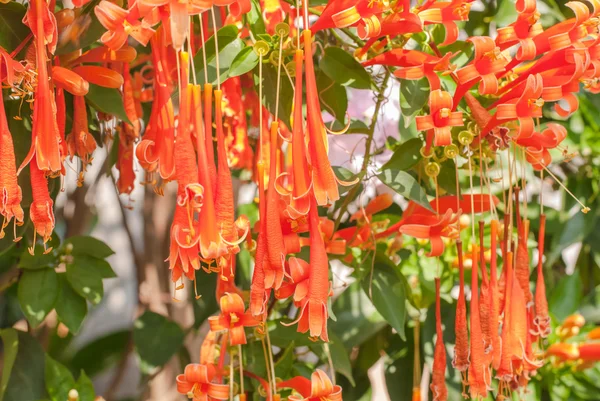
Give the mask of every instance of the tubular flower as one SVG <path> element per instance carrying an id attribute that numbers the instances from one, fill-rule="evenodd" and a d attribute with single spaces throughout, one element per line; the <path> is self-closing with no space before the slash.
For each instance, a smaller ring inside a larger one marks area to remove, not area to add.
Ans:
<path id="1" fill-rule="evenodd" d="M 211 364 L 188 364 L 185 369 L 183 374 L 177 376 L 176 380 L 177 390 L 180 394 L 184 394 L 194 401 L 201 401 L 224 400 L 229 399 L 229 385 L 213 383 L 216 375 L 216 368 Z"/>
<path id="2" fill-rule="evenodd" d="M 471 287 L 470 316 L 470 363 L 468 371 L 468 379 L 471 398 L 477 399 L 486 397 L 488 389 L 492 380 L 487 380 L 490 374 L 486 372 L 489 368 L 485 362 L 484 351 L 484 341 L 482 332 L 478 288 L 478 251 L 477 246 L 474 246 L 472 261 L 473 260 Z"/>
<path id="3" fill-rule="evenodd" d="M 405 219 L 404 224 L 398 229 L 401 233 L 422 239 L 428 239 L 431 243 L 431 250 L 428 256 L 439 256 L 443 253 L 444 249 L 443 237 L 454 239 L 458 238 L 458 233 L 456 225 L 460 211 L 455 215 L 451 210 L 447 210 L 443 215 L 421 215 L 415 214 Z"/>
<path id="4" fill-rule="evenodd" d="M 319 338 L 328 343 L 327 323 L 328 315 L 327 303 L 331 293 L 330 289 L 328 260 L 323 239 L 319 229 L 319 220 L 317 210 L 316 202 L 313 198 L 309 214 L 310 236 L 311 240 L 310 249 L 310 269 L 308 287 L 308 293 L 301 303 L 297 320 L 289 324 L 298 323 L 298 332 L 304 333 L 310 330 L 310 337 L 315 340 Z"/>
<path id="5" fill-rule="evenodd" d="M 545 338 L 551 333 L 550 318 L 548 314 L 548 305 L 546 297 L 546 290 L 543 272 L 543 263 L 546 215 L 541 213 L 540 218 L 540 223 L 538 239 L 538 254 L 537 277 L 535 296 L 535 317 L 533 321 L 533 325 L 531 332 L 536 336 Z"/>
<path id="6" fill-rule="evenodd" d="M 80 187 L 83 183 L 83 175 L 87 169 L 87 165 L 92 162 L 92 154 L 96 148 L 96 143 L 94 138 L 89 132 L 88 128 L 87 109 L 84 97 L 80 96 L 74 96 L 73 100 L 74 106 L 72 130 L 70 134 L 67 138 L 67 145 L 68 153 L 72 161 L 75 155 L 81 159 L 83 166 L 78 181 Z"/>
<path id="7" fill-rule="evenodd" d="M 301 304 L 308 293 L 309 278 L 310 272 L 310 265 L 305 261 L 295 257 L 291 257 L 288 262 L 290 275 L 290 279 L 288 282 L 284 282 L 280 288 L 274 292 L 277 299 L 285 299 L 293 295 L 293 300 L 297 305 Z"/>
<path id="8" fill-rule="evenodd" d="M 211 331 L 229 330 L 230 345 L 246 344 L 246 337 L 244 327 L 251 327 L 259 325 L 261 322 L 254 318 L 249 312 L 245 312 L 244 302 L 241 297 L 237 294 L 226 293 L 220 300 L 221 315 L 210 317 L 209 322 Z"/>
<path id="9" fill-rule="evenodd" d="M 438 89 L 431 92 L 429 99 L 430 114 L 425 116 L 416 116 L 416 126 L 418 131 L 427 131 L 427 142 L 429 147 L 433 139 L 433 146 L 444 146 L 452 144 L 451 135 L 451 127 L 459 126 L 463 126 L 462 113 L 453 111 L 453 101 L 451 95 L 447 92 Z"/>
<path id="10" fill-rule="evenodd" d="M 69 69 L 56 65 L 52 67 L 52 78 L 57 90 L 63 89 L 75 96 L 85 96 L 89 90 L 89 83 L 77 73 Z"/>
<path id="11" fill-rule="evenodd" d="M 281 382 L 277 384 L 278 388 L 292 388 L 300 394 L 288 396 L 290 401 L 342 401 L 342 388 L 337 385 L 334 386 L 328 376 L 322 371 L 318 369 L 311 375 L 311 380 L 298 376 L 289 380 Z"/>
<path id="12" fill-rule="evenodd" d="M 455 324 L 455 334 L 456 338 L 455 342 L 454 355 L 452 362 L 453 367 L 461 373 L 463 389 L 463 396 L 467 396 L 465 392 L 466 378 L 466 371 L 469 366 L 469 354 L 470 356 L 466 310 L 466 304 L 464 284 L 464 273 L 463 258 L 462 243 L 460 240 L 456 242 L 459 264 L 459 292 L 456 309 Z"/>
<path id="13" fill-rule="evenodd" d="M 0 213 L 3 217 L 3 221 L 0 227 L 0 238 L 4 237 L 4 230 L 14 216 L 15 224 L 23 224 L 24 213 L 20 204 L 22 200 L 22 192 L 17 180 L 16 167 L 16 163 L 12 136 L 9 129 L 4 106 L 4 102 L 0 102 Z M 2 72 L 2 61 L 0 58 L 0 75 Z M 0 83 L 2 80 L 2 76 L 0 76 Z"/>
<path id="14" fill-rule="evenodd" d="M 136 176 L 134 169 L 134 142 L 126 137 L 127 136 L 121 134 L 125 132 L 125 128 L 123 126 L 127 123 L 123 123 L 120 127 L 117 159 L 116 164 L 116 168 L 119 172 L 119 177 L 117 181 L 117 187 L 120 194 L 131 194 L 134 188 Z"/>
<path id="15" fill-rule="evenodd" d="M 225 133 L 225 139 L 229 164 L 232 169 L 252 169 L 253 152 L 248 142 L 248 134 L 246 118 L 246 112 L 244 108 L 240 77 L 232 77 L 222 83 L 222 87 L 224 96 L 224 111 L 225 119 L 224 123 Z"/>
<path id="16" fill-rule="evenodd" d="M 399 67 L 393 74 L 399 78 L 410 80 L 418 80 L 423 78 L 427 78 L 431 91 L 437 90 L 441 88 L 441 82 L 438 73 L 445 73 L 450 71 L 455 67 L 450 63 L 450 59 L 456 55 L 449 52 L 442 57 L 439 57 L 415 50 L 408 50 L 399 48 L 393 49 L 377 56 L 363 63 L 364 66 L 381 65 L 385 65 Z"/>
<path id="17" fill-rule="evenodd" d="M 579 357 L 585 362 L 596 362 L 600 361 L 600 343 L 588 343 L 579 345 Z"/>
<path id="18" fill-rule="evenodd" d="M 163 180 L 169 180 L 173 178 L 175 168 L 173 152 L 174 144 L 174 113 L 171 97 L 170 80 L 167 74 L 169 70 L 166 51 L 164 44 L 164 32 L 160 30 L 152 37 L 152 55 L 154 70 L 155 86 L 154 90 L 155 94 L 151 115 L 144 137 L 136 148 L 136 156 L 145 169 L 151 171 L 157 170 Z"/>
<path id="19" fill-rule="evenodd" d="M 529 138 L 519 139 L 515 143 L 525 148 L 526 155 L 526 159 L 532 166 L 536 170 L 541 170 L 550 164 L 552 160 L 549 150 L 557 148 L 566 137 L 567 135 L 567 129 L 561 125 L 554 123 L 548 123 L 546 129 L 540 133 L 535 131 Z"/>
<path id="20" fill-rule="evenodd" d="M 446 30 L 446 34 L 445 39 L 442 45 L 448 45 L 454 43 L 458 38 L 459 31 L 455 21 L 464 21 L 468 20 L 471 4 L 475 0 L 455 0 L 440 2 L 433 0 L 427 0 L 417 9 L 417 14 L 425 25 L 434 24 L 443 24 Z"/>
<path id="21" fill-rule="evenodd" d="M 190 223 L 188 211 L 184 206 L 176 205 L 174 216 L 170 232 L 170 251 L 168 259 L 171 272 L 171 278 L 173 282 L 178 281 L 184 274 L 190 280 L 195 280 L 195 270 L 200 269 L 199 250 L 199 244 L 200 228 L 198 222 L 194 222 Z"/>
<path id="22" fill-rule="evenodd" d="M 478 36 L 467 39 L 474 45 L 474 60 L 466 66 L 457 70 L 456 73 L 459 85 L 464 86 L 463 90 L 457 90 L 457 93 L 462 93 L 479 81 L 479 93 L 483 95 L 488 95 L 495 94 L 498 90 L 498 83 L 497 74 L 504 72 L 504 68 L 508 61 L 507 57 L 497 48 L 495 42 L 490 37 Z"/>
<path id="23" fill-rule="evenodd" d="M 130 36 L 142 45 L 146 46 L 155 32 L 145 20 L 138 21 L 139 14 L 132 10 L 126 10 L 107 0 L 103 0 L 93 9 L 100 23 L 108 30 L 102 35 L 101 40 L 105 45 L 114 50 L 118 50 L 125 45 L 128 37 Z"/>
<path id="24" fill-rule="evenodd" d="M 312 45 L 312 35 L 310 30 L 303 30 L 305 49 L 306 97 L 307 113 L 307 125 L 309 136 L 309 152 L 310 162 L 312 169 L 312 176 L 313 192 L 318 205 L 325 205 L 329 202 L 333 202 L 339 199 L 338 183 L 346 186 L 354 184 L 357 181 L 351 182 L 345 182 L 338 179 L 332 169 L 327 155 L 328 151 L 328 144 L 326 131 L 323 123 L 313 62 Z"/>
<path id="25" fill-rule="evenodd" d="M 501 345 L 499 333 L 500 311 L 500 306 L 499 291 L 497 269 L 497 250 L 498 228 L 498 221 L 494 219 L 491 222 L 491 243 L 490 247 L 491 251 L 490 266 L 490 279 L 489 284 L 490 290 L 489 325 L 489 331 L 491 338 L 491 362 L 493 369 L 497 370 L 500 363 L 501 349 Z"/>
<path id="26" fill-rule="evenodd" d="M 60 136 L 56 116 L 56 107 L 52 90 L 50 89 L 47 65 L 47 49 L 52 53 L 56 48 L 57 32 L 56 21 L 53 14 L 49 11 L 48 6 L 44 0 L 36 0 L 30 3 L 24 21 L 31 29 L 36 39 L 37 80 L 38 84 L 35 93 L 32 134 L 32 147 L 18 170 L 19 173 L 35 156 L 38 168 L 51 174 L 59 173 L 62 169 L 62 160 L 65 156 L 60 153 Z"/>
<path id="27" fill-rule="evenodd" d="M 441 318 L 440 278 L 435 278 L 436 296 L 436 340 L 434 352 L 434 359 L 432 371 L 432 382 L 430 386 L 433 396 L 433 401 L 446 401 L 448 396 L 445 380 L 446 360 L 446 352 L 443 337 Z"/>
<path id="28" fill-rule="evenodd" d="M 579 359 L 580 355 L 580 349 L 577 344 L 567 343 L 555 343 L 550 345 L 546 351 L 546 356 L 553 356 L 566 361 L 571 361 Z"/>
<path id="29" fill-rule="evenodd" d="M 483 132 L 488 132 L 497 125 L 498 122 L 506 122 L 515 120 L 519 120 L 519 127 L 516 136 L 517 139 L 526 138 L 530 137 L 534 131 L 534 118 L 542 117 L 542 109 L 543 101 L 541 98 L 543 87 L 542 77 L 539 75 L 528 75 L 525 88 L 517 92 L 522 94 L 516 99 L 510 100 L 505 103 L 497 104 L 497 112 L 493 118 L 483 130 Z"/>
<path id="30" fill-rule="evenodd" d="M 46 177 L 43 171 L 38 168 L 36 160 L 32 159 L 30 166 L 30 176 L 33 200 L 30 209 L 30 218 L 34 226 L 34 239 L 33 244 L 35 244 L 35 236 L 39 234 L 42 238 L 45 246 L 46 242 L 50 240 L 55 224 L 53 209 L 53 201 L 48 191 L 48 185 Z M 34 245 L 28 251 L 33 254 Z M 50 252 L 52 248 L 47 248 L 45 253 Z"/>

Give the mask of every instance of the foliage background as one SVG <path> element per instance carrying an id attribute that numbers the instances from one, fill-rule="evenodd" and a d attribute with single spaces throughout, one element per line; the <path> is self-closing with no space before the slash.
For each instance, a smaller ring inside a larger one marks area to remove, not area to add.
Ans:
<path id="1" fill-rule="evenodd" d="M 190 360 L 197 360 L 200 339 L 207 332 L 206 318 L 218 310 L 212 295 L 172 303 L 169 273 L 163 260 L 168 253 L 168 231 L 176 187 L 167 185 L 164 198 L 156 195 L 150 187 L 137 186 L 129 199 L 118 197 L 111 171 L 115 156 L 109 145 L 100 150 L 82 188 L 70 187 L 60 194 L 55 182 L 57 229 L 55 247 L 46 264 L 35 261 L 36 270 L 29 269 L 23 242 L 14 245 L 8 236 L 0 241 L 0 328 L 27 327 L 24 318 L 30 319 L 28 334 L 2 330 L 4 360 L 0 400 L 35 401 L 39 399 L 65 399 L 64 389 L 79 388 L 82 401 L 93 400 L 94 388 L 109 401 L 181 399 L 174 392 L 174 378 Z M 405 241 L 399 264 L 392 262 L 381 248 L 377 253 L 357 254 L 353 272 L 339 260 L 332 261 L 336 294 L 332 309 L 337 320 L 330 323 L 332 343 L 330 349 L 345 400 L 410 400 L 415 372 L 413 360 L 416 351 L 424 360 L 422 387 L 424 395 L 428 387 L 428 367 L 432 361 L 434 333 L 433 280 L 437 267 L 416 242 Z M 362 172 L 366 182 L 349 190 L 342 206 L 353 212 L 373 194 L 391 190 L 374 176 L 381 170 L 407 171 L 418 178 L 418 156 L 411 138 L 417 137 L 411 120 L 426 102 L 427 89 L 416 83 L 389 81 L 384 70 L 369 71 L 371 77 L 347 59 L 355 47 L 351 37 L 341 32 L 317 36 L 329 46 L 320 57 L 319 83 L 322 106 L 340 119 L 348 112 L 353 119 L 349 134 L 331 139 L 331 164 L 344 167 L 339 174 Z M 569 163 L 556 164 L 551 168 L 564 184 L 593 210 L 587 215 L 551 181 L 530 177 L 529 197 L 536 201 L 542 187 L 548 214 L 545 268 L 549 302 L 554 326 L 576 310 L 584 315 L 587 325 L 580 336 L 600 321 L 600 192 L 599 98 L 582 92 L 579 111 L 569 120 L 567 145 L 580 153 Z M 600 396 L 600 367 L 575 372 L 568 366 L 546 365 L 522 398 L 530 400 L 598 400 Z M 314 366 L 324 365 L 324 352 L 292 329 L 273 324 L 272 341 L 282 350 L 276 355 L 278 373 L 308 375 Z M 516 17 L 512 0 L 476 1 L 469 21 L 463 24 L 464 35 L 494 35 L 495 27 L 510 23 Z M 88 234 L 105 241 L 115 254 L 88 239 L 79 263 L 82 270 L 97 269 L 89 282 L 95 293 L 78 293 L 64 265 L 54 270 L 68 252 L 62 239 Z M 13 49 L 27 32 L 19 22 L 24 9 L 15 2 L 0 5 L 0 45 Z M 444 262 L 443 288 L 444 339 L 452 356 L 454 309 L 456 275 L 449 259 Z M 221 75 L 245 69 L 247 60 L 238 56 L 246 46 L 224 29 L 220 38 Z M 558 0 L 538 0 L 543 25 L 556 23 L 571 12 Z M 236 178 L 238 210 L 255 220 L 254 187 Z M 29 121 L 9 121 L 21 159 L 28 148 Z M 88 95 L 96 110 L 120 114 L 118 102 L 110 102 L 112 93 L 97 91 Z M 251 343 L 246 350 L 246 362 L 258 374 L 264 367 L 260 349 Z M 248 289 L 251 270 L 249 253 L 239 253 L 240 285 Z M 461 400 L 458 378 L 449 364 L 450 400 Z M 51 312 L 58 297 L 73 296 L 72 310 Z M 80 45 L 92 44 L 102 31 L 95 19 Z M 214 275 L 202 278 L 199 293 L 213 294 Z M 376 219 L 398 220 L 402 209 L 396 204 Z M 527 214 L 535 231 L 540 210 L 531 202 Z M 306 357 L 293 359 L 289 350 L 298 346 L 308 346 Z M 215 78 L 214 48 L 208 51 L 210 79 Z M 19 104 L 6 100 L 7 115 L 15 115 Z M 51 313 L 46 317 L 29 312 L 27 306 Z M 257 15 L 249 16 L 255 30 L 262 29 Z M 59 319 L 71 329 L 67 335 L 58 325 Z M 275 70 L 266 68 L 266 79 L 274 79 Z M 267 92 L 266 101 L 271 107 L 275 94 Z M 74 172 L 69 171 L 65 182 L 75 182 Z M 387 81 L 387 89 L 380 93 L 375 89 Z M 117 277 L 103 264 L 106 257 Z M 373 149 L 373 156 L 365 158 L 365 148 Z M 373 268 L 372 285 L 366 280 Z M 458 45 L 468 58 L 468 48 Z M 373 147 L 364 145 L 372 137 Z M 434 192 L 423 183 L 430 196 Z M 32 227 L 24 227 L 26 237 Z M 452 182 L 445 189 L 452 192 Z"/>

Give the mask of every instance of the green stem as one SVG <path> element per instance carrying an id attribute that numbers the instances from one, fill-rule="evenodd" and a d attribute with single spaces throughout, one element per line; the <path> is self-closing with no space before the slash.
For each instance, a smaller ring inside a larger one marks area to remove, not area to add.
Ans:
<path id="1" fill-rule="evenodd" d="M 386 70 L 376 102 L 373 118 L 369 127 L 365 144 L 365 153 L 359 176 L 366 176 L 367 168 L 373 155 L 370 151 L 374 138 L 374 133 L 376 128 L 379 115 L 382 106 L 385 100 L 385 92 L 391 74 L 389 70 Z M 355 198 L 360 187 L 361 186 L 357 184 L 351 188 L 344 200 L 339 210 L 337 218 L 336 217 L 334 232 L 338 229 L 340 223 L 343 216 L 346 212 L 351 201 Z"/>

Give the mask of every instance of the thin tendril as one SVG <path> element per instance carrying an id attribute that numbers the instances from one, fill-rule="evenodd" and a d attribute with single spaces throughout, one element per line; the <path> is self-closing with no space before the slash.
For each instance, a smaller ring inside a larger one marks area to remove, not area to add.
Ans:
<path id="1" fill-rule="evenodd" d="M 275 120 L 276 122 L 278 119 L 279 100 L 280 94 L 280 86 L 281 74 L 282 56 L 283 40 L 283 36 L 280 35 L 279 48 L 278 66 L 278 70 L 276 88 L 275 116 L 274 114 Z"/>
<path id="2" fill-rule="evenodd" d="M 541 170 L 540 173 L 540 193 L 539 197 L 540 201 L 540 211 L 542 215 L 544 214 L 544 210 L 543 193 L 544 187 L 543 189 L 544 179 L 544 170 Z"/>
<path id="3" fill-rule="evenodd" d="M 241 344 L 238 344 L 238 352 L 239 362 L 240 382 L 240 394 L 245 394 L 244 385 L 243 375 L 244 373 L 243 367 L 242 348 Z"/>
<path id="4" fill-rule="evenodd" d="M 472 236 L 471 240 L 473 244 L 476 244 L 475 233 L 475 228 L 474 209 L 473 176 L 472 166 L 471 164 L 472 160 L 470 151 L 469 149 L 468 158 L 469 172 L 469 176 L 471 204 L 471 220 L 472 232 Z"/>
<path id="5" fill-rule="evenodd" d="M 219 55 L 218 37 L 217 33 L 218 33 L 217 29 L 215 12 L 214 7 L 211 7 L 211 12 L 213 24 L 213 28 L 214 32 L 213 34 L 215 45 L 215 50 L 216 58 L 215 56 L 216 63 L 217 85 L 217 89 L 220 90 L 220 76 Z"/>
<path id="6" fill-rule="evenodd" d="M 188 37 L 188 42 L 187 40 L 188 48 L 188 52 L 190 55 L 189 59 L 192 73 L 193 81 L 194 85 L 197 85 L 197 81 L 195 68 L 194 61 L 194 54 L 192 54 L 192 52 L 191 41 L 193 37 L 193 17 L 190 17 L 190 34 Z"/>
<path id="7" fill-rule="evenodd" d="M 207 62 L 206 51 L 205 45 L 206 45 L 203 22 L 202 18 L 202 14 L 199 14 L 200 31 L 201 35 L 202 46 L 201 47 L 202 49 L 204 68 L 203 67 L 204 77 L 205 84 L 208 84 Z"/>

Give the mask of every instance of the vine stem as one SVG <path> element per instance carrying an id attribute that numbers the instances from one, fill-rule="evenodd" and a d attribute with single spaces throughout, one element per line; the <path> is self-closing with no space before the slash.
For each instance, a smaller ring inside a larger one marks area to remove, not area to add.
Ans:
<path id="1" fill-rule="evenodd" d="M 384 78 L 378 95 L 372 120 L 368 130 L 365 145 L 365 154 L 359 175 L 366 174 L 368 166 L 370 162 L 372 154 L 371 155 L 370 150 L 374 140 L 374 135 L 382 105 L 386 99 L 385 92 L 391 74 L 389 70 L 386 70 Z M 350 202 L 355 198 L 360 187 L 358 184 L 351 188 L 344 200 L 339 210 L 338 215 L 335 221 L 335 225 L 334 232 L 338 229 L 341 220 L 346 212 Z"/>

